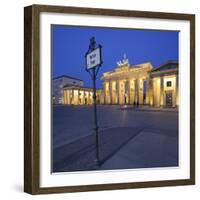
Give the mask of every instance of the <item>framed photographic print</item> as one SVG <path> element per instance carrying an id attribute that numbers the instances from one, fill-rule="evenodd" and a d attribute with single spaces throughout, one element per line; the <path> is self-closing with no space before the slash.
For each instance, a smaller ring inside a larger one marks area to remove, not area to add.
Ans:
<path id="1" fill-rule="evenodd" d="M 24 68 L 25 79 L 24 88 L 25 94 L 24 163 L 24 191 L 33 194 L 71 192 L 165 186 L 190 185 L 195 183 L 195 16 L 191 14 L 185 14 L 85 8 L 41 5 L 34 5 L 24 8 Z"/>

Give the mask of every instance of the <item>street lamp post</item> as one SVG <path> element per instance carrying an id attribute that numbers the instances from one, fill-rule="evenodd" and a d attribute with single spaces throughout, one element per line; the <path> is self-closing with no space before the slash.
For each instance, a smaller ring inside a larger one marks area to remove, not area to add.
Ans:
<path id="1" fill-rule="evenodd" d="M 93 85 L 93 98 L 94 116 L 94 130 L 95 134 L 96 152 L 96 165 L 98 166 L 100 165 L 99 148 L 99 138 L 98 127 L 97 108 L 97 104 L 96 85 L 96 80 L 99 69 L 102 64 L 101 52 L 102 46 L 100 45 L 96 45 L 95 39 L 93 36 L 90 40 L 89 48 L 85 55 L 86 65 L 86 70 L 90 75 L 92 79 Z"/>

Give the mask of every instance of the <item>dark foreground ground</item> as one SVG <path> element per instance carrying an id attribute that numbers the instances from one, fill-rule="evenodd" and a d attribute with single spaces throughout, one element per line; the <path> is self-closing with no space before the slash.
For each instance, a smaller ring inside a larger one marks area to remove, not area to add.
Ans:
<path id="1" fill-rule="evenodd" d="M 96 148 L 93 120 L 93 106 L 54 106 L 53 111 L 53 172 L 75 171 L 90 170 L 127 169 L 134 168 L 166 167 L 178 165 L 178 114 L 177 110 L 167 109 L 162 110 L 158 109 L 150 109 L 146 107 L 141 107 L 138 109 L 134 109 L 130 107 L 98 105 L 98 112 L 99 136 L 99 156 L 101 161 L 99 166 L 96 165 Z"/>

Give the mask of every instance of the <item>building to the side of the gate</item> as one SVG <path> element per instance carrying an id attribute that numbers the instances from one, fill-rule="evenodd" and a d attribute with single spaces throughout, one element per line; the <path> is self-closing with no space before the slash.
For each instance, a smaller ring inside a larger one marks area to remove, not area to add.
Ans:
<path id="1" fill-rule="evenodd" d="M 93 104 L 93 89 L 88 87 L 80 86 L 69 86 L 67 85 L 63 87 L 64 103 L 64 104 L 69 105 L 88 105 Z M 97 103 L 100 104 L 100 90 L 97 90 L 96 95 Z"/>
<path id="2" fill-rule="evenodd" d="M 53 78 L 52 83 L 52 98 L 53 104 L 64 104 L 64 92 L 63 88 L 67 86 L 79 86 L 79 87 L 83 86 L 84 83 L 83 80 L 73 77 L 65 75 L 61 75 L 63 76 L 60 76 Z"/>
<path id="3" fill-rule="evenodd" d="M 156 106 L 159 107 L 177 107 L 179 104 L 179 82 L 178 67 L 178 63 L 173 61 L 168 61 L 157 68 L 151 71 L 150 76 L 150 105 Z"/>

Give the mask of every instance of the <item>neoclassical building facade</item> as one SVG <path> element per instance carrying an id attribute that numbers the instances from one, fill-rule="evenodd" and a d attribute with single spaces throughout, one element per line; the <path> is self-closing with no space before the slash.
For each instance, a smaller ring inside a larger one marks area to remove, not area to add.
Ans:
<path id="1" fill-rule="evenodd" d="M 64 104 L 71 105 L 88 105 L 93 104 L 93 89 L 91 88 L 80 86 L 69 86 L 67 85 L 63 87 L 64 103 Z M 100 104 L 100 94 L 101 90 L 97 90 L 96 94 L 97 98 L 97 103 Z"/>
<path id="2" fill-rule="evenodd" d="M 111 71 L 103 73 L 101 78 L 102 82 L 102 89 L 97 91 L 97 103 L 102 104 L 137 105 L 148 105 L 158 107 L 177 107 L 179 99 L 178 80 L 178 63 L 171 61 L 165 63 L 156 68 L 153 68 L 152 64 L 149 62 L 136 65 L 130 65 L 128 60 L 125 55 L 122 61 L 118 61 L 116 68 Z M 81 86 L 63 86 L 63 92 L 64 104 L 74 105 L 93 104 L 93 92 L 92 88 L 88 88 Z"/>
<path id="3" fill-rule="evenodd" d="M 150 105 L 156 106 L 159 107 L 178 107 L 179 103 L 179 80 L 178 67 L 178 63 L 176 62 L 170 61 L 163 64 L 157 68 L 152 70 L 150 74 L 150 86 L 149 90 L 150 98 Z"/>
<path id="4" fill-rule="evenodd" d="M 54 78 L 53 77 L 52 84 L 52 100 L 53 104 L 65 104 L 64 100 L 65 100 L 64 96 L 64 92 L 63 88 L 67 86 L 76 86 L 83 87 L 84 81 L 77 78 L 65 75 L 61 75 L 63 76 L 58 76 Z"/>
<path id="5" fill-rule="evenodd" d="M 138 65 L 134 66 L 130 66 L 128 62 L 128 59 L 124 58 L 122 61 L 118 62 L 118 64 L 116 68 L 112 71 L 104 73 L 102 77 L 101 78 L 103 87 L 102 91 L 101 102 L 105 104 L 149 104 L 150 97 L 149 94 L 149 88 L 148 90 L 149 84 L 149 79 L 150 73 L 153 68 L 151 64 L 152 63 L 145 63 Z"/>

